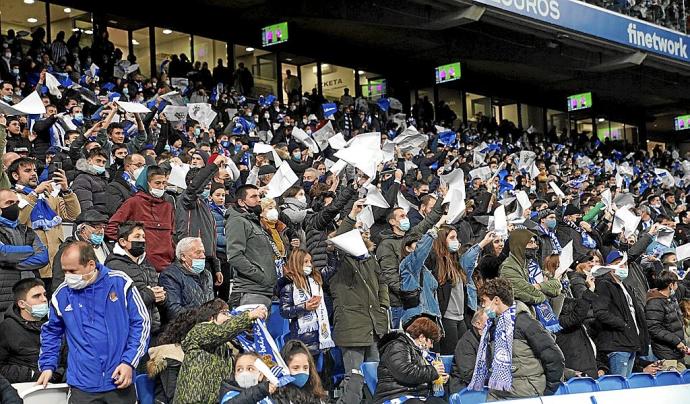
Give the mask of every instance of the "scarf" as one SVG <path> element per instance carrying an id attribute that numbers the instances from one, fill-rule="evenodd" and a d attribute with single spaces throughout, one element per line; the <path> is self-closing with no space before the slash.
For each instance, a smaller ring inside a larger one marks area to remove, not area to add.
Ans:
<path id="1" fill-rule="evenodd" d="M 564 220 L 564 223 L 571 228 L 575 230 L 581 234 L 582 242 L 583 246 L 589 249 L 593 249 L 597 247 L 597 243 L 586 231 L 576 224 L 566 220 Z"/>
<path id="2" fill-rule="evenodd" d="M 541 303 L 532 305 L 534 309 L 537 318 L 547 330 L 553 333 L 560 332 L 562 328 L 554 311 L 547 298 L 547 300 Z M 534 285 L 543 282 L 543 272 L 536 260 L 528 260 L 528 277 L 530 284 Z"/>
<path id="3" fill-rule="evenodd" d="M 60 225 L 62 223 L 62 219 L 49 205 L 43 194 L 37 196 L 36 204 L 32 207 L 30 215 L 31 227 L 34 229 L 48 230 Z M 17 185 L 16 189 L 26 195 L 32 194 L 35 190 L 27 186 L 21 186 Z"/>
<path id="4" fill-rule="evenodd" d="M 293 284 L 293 300 L 295 305 L 303 304 L 314 296 L 321 296 L 322 298 L 319 305 L 315 311 L 309 311 L 298 318 L 298 335 L 302 335 L 308 332 L 318 331 L 319 339 L 319 349 L 327 349 L 335 346 L 330 334 L 330 326 L 322 288 L 311 276 L 307 276 L 308 286 L 309 291 L 305 291 Z"/>
<path id="5" fill-rule="evenodd" d="M 553 253 L 558 254 L 562 253 L 562 248 L 558 239 L 556 236 L 555 232 L 547 230 L 540 225 L 538 225 L 538 229 L 544 234 L 548 235 L 550 237 Z"/>
<path id="6" fill-rule="evenodd" d="M 133 179 L 127 172 L 123 172 L 122 174 L 122 178 L 128 183 L 132 192 L 135 193 L 137 192 L 136 182 Z"/>
<path id="7" fill-rule="evenodd" d="M 221 398 L 220 404 L 224 404 L 229 403 L 231 399 L 240 395 L 241 393 L 240 391 L 232 390 L 225 394 L 222 399 Z M 256 403 L 258 404 L 271 404 L 274 402 L 268 397 L 266 397 L 261 400 Z"/>
<path id="8" fill-rule="evenodd" d="M 272 223 L 262 217 L 261 222 L 262 226 L 269 234 L 277 252 L 276 257 L 278 258 L 282 258 L 286 256 L 286 252 L 285 247 L 278 228 L 278 222 L 274 222 Z"/>
<path id="9" fill-rule="evenodd" d="M 479 344 L 474 373 L 468 386 L 468 390 L 482 391 L 489 371 L 487 364 L 488 347 L 490 340 L 491 328 L 495 321 L 496 325 L 494 332 L 494 352 L 491 365 L 491 374 L 489 378 L 488 387 L 495 390 L 508 391 L 512 388 L 512 348 L 516 311 L 515 302 L 511 307 L 495 319 L 488 318 Z"/>

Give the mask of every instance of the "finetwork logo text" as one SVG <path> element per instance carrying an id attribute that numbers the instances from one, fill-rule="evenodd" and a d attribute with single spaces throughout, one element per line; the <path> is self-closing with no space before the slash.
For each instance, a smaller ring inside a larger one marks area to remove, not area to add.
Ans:
<path id="1" fill-rule="evenodd" d="M 678 40 L 671 39 L 660 36 L 655 33 L 649 33 L 637 30 L 637 27 L 635 23 L 629 23 L 627 30 L 629 43 L 657 51 L 663 53 L 688 59 L 687 48 L 687 43 L 684 44 L 683 37 L 678 37 Z"/>

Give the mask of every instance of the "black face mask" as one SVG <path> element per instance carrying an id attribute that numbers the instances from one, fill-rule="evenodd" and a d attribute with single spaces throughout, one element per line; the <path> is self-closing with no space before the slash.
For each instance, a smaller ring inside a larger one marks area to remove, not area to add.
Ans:
<path id="1" fill-rule="evenodd" d="M 262 212 L 262 209 L 260 204 L 253 207 L 247 206 L 245 206 L 246 211 L 252 213 L 258 217 L 259 217 Z"/>
<path id="2" fill-rule="evenodd" d="M 145 241 L 132 241 L 131 243 L 131 247 L 129 251 L 132 256 L 136 257 L 140 257 L 145 251 Z"/>
<path id="3" fill-rule="evenodd" d="M 17 221 L 19 214 L 19 209 L 18 204 L 14 204 L 6 208 L 2 209 L 2 213 L 0 215 L 1 216 L 6 219 L 12 222 Z"/>
<path id="4" fill-rule="evenodd" d="M 536 259 L 537 254 L 537 250 L 535 249 L 526 249 L 525 252 L 525 257 L 528 259 Z"/>
<path id="5" fill-rule="evenodd" d="M 122 158 L 115 158 L 114 160 L 114 164 L 119 167 L 123 167 L 124 165 L 124 159 Z"/>

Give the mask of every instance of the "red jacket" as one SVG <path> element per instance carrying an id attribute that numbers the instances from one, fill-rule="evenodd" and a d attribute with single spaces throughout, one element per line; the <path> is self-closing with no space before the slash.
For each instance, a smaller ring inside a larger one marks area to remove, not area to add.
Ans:
<path id="1" fill-rule="evenodd" d="M 127 199 L 120 207 L 111 218 L 105 232 L 107 238 L 117 241 L 118 225 L 127 221 L 137 221 L 143 223 L 146 237 L 146 256 L 158 273 L 162 271 L 173 261 L 175 248 L 173 240 L 174 224 L 174 206 L 162 198 L 156 198 L 145 192 L 139 191 L 133 196 Z"/>

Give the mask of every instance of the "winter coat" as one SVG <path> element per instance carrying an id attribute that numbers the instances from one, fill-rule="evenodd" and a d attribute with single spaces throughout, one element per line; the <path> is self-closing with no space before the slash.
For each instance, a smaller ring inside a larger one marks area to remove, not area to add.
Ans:
<path id="1" fill-rule="evenodd" d="M 403 259 L 400 265 L 401 291 L 411 292 L 421 288 L 419 299 L 419 304 L 415 307 L 405 309 L 401 318 L 401 322 L 404 326 L 409 321 L 418 316 L 423 315 L 435 318 L 440 321 L 441 313 L 436 295 L 437 294 L 438 282 L 431 271 L 423 264 L 431 252 L 432 245 L 436 237 L 436 232 L 432 230 L 426 233 L 417 244 L 416 248 L 413 252 Z M 420 282 L 423 275 L 423 286 Z"/>
<path id="2" fill-rule="evenodd" d="M 320 351 L 319 346 L 319 330 L 309 331 L 299 334 L 299 318 L 310 312 L 306 309 L 304 304 L 295 305 L 293 295 L 295 285 L 288 277 L 283 277 L 278 280 L 276 288 L 277 294 L 280 300 L 280 316 L 289 320 L 290 335 L 290 339 L 296 339 L 302 341 L 312 353 L 317 353 Z"/>
<path id="3" fill-rule="evenodd" d="M 595 294 L 587 289 L 582 298 L 576 298 L 566 297 L 559 318 L 559 323 L 563 329 L 556 334 L 556 342 L 563 352 L 565 359 L 565 366 L 569 369 L 580 371 L 590 377 L 594 378 L 598 377 L 597 373 L 596 354 L 592 345 L 584 324 L 589 317 L 589 313 L 591 309 L 592 303 L 596 298 Z"/>
<path id="4" fill-rule="evenodd" d="M 375 343 L 375 338 L 381 338 L 388 332 L 389 324 L 388 316 L 389 300 L 388 291 L 385 284 L 381 278 L 381 270 L 376 260 L 372 255 L 361 260 L 341 252 L 339 268 L 331 278 L 329 283 L 334 305 L 334 321 L 333 338 L 337 346 L 344 347 L 368 347 Z M 343 234 L 354 229 L 355 221 L 348 216 L 343 221 L 336 234 Z"/>
<path id="5" fill-rule="evenodd" d="M 117 243 L 112 252 L 106 259 L 104 264 L 111 269 L 124 272 L 131 278 L 139 292 L 148 311 L 151 322 L 151 334 L 156 335 L 160 331 L 161 325 L 161 321 L 159 309 L 156 303 L 154 294 L 150 287 L 158 286 L 158 274 L 146 258 L 145 254 L 138 258 L 138 262 L 133 261 Z"/>
<path id="6" fill-rule="evenodd" d="M 82 211 L 94 209 L 101 213 L 108 215 L 107 202 L 109 196 L 107 190 L 108 186 L 108 182 L 104 174 L 98 175 L 92 173 L 85 167 L 81 167 L 80 172 L 73 181 L 72 188 L 73 192 L 77 195 Z M 84 162 L 79 162 L 79 167 Z"/>
<path id="7" fill-rule="evenodd" d="M 172 204 L 162 198 L 157 198 L 142 190 L 141 190 L 125 201 L 111 218 L 105 231 L 106 236 L 112 240 L 117 240 L 118 225 L 126 221 L 138 221 L 143 223 L 146 236 L 146 252 L 147 258 L 159 273 L 173 261 L 175 247 L 173 243 L 174 209 Z"/>
<path id="8" fill-rule="evenodd" d="M 402 305 L 400 301 L 399 295 L 401 284 L 400 270 L 401 254 L 402 245 L 404 236 L 397 235 L 390 230 L 387 230 L 381 233 L 381 240 L 376 251 L 376 255 L 380 265 L 384 282 L 387 284 L 392 307 L 399 307 Z M 443 211 L 442 205 L 443 199 L 439 197 L 433 209 L 417 226 L 410 229 L 406 234 L 407 235 L 420 237 L 435 225 L 439 221 Z"/>
<path id="9" fill-rule="evenodd" d="M 0 373 L 12 383 L 32 382 L 37 380 L 40 373 L 38 369 L 38 360 L 40 348 L 40 332 L 41 326 L 48 318 L 37 321 L 28 321 L 21 317 L 20 310 L 15 304 L 9 307 L 4 314 L 4 319 L 0 324 Z M 57 372 L 64 375 L 64 368 Z"/>
<path id="10" fill-rule="evenodd" d="M 521 302 L 517 301 L 516 314 L 514 326 L 512 352 L 512 361 L 511 365 L 513 380 L 511 391 L 489 390 L 489 401 L 539 396 L 553 394 L 561 380 L 564 370 L 564 359 L 563 354 L 550 333 L 544 329 L 540 322 L 533 318 L 527 306 Z M 483 332 L 491 332 L 491 351 L 493 351 L 493 338 L 495 331 L 495 322 L 490 329 Z M 493 358 L 493 352 L 488 352 L 489 358 Z"/>
<path id="11" fill-rule="evenodd" d="M 599 329 L 596 341 L 598 351 L 605 353 L 616 352 L 637 352 L 646 355 L 648 344 L 648 334 L 644 308 L 642 302 L 638 301 L 633 292 L 628 287 L 614 281 L 611 275 L 606 274 L 597 278 L 595 282 L 595 293 L 597 297 L 593 303 L 594 311 Z M 622 287 L 626 288 L 632 300 L 635 311 L 635 319 L 633 319 L 625 296 Z M 637 324 L 639 332 L 635 329 Z"/>
<path id="12" fill-rule="evenodd" d="M 175 210 L 175 241 L 178 242 L 183 238 L 188 237 L 200 237 L 204 247 L 206 258 L 216 258 L 216 237 L 215 220 L 206 201 L 201 197 L 201 193 L 212 180 L 214 175 L 218 172 L 219 166 L 215 164 L 208 164 L 199 171 L 185 191 L 178 197 Z M 219 267 L 214 267 L 214 270 L 219 269 Z"/>
<path id="13" fill-rule="evenodd" d="M 434 366 L 427 361 L 420 350 L 409 335 L 401 331 L 394 331 L 382 337 L 378 344 L 380 359 L 377 372 L 378 380 L 374 398 L 374 402 L 379 404 L 385 401 L 408 395 L 418 397 L 428 397 L 432 395 L 432 382 L 437 379 L 439 375 Z"/>
<path id="14" fill-rule="evenodd" d="M 667 297 L 662 294 L 656 289 L 652 289 L 648 293 L 645 310 L 647 324 L 651 340 L 653 353 L 658 359 L 665 360 L 677 360 L 682 361 L 685 355 L 675 347 L 681 342 L 685 342 L 683 316 L 677 301 L 672 297 Z"/>
<path id="15" fill-rule="evenodd" d="M 165 310 L 168 321 L 172 320 L 185 310 L 191 308 L 198 307 L 214 298 L 212 276 L 209 271 L 204 270 L 199 274 L 195 274 L 184 268 L 180 262 L 176 260 L 159 275 L 158 283 L 166 290 Z"/>
<path id="16" fill-rule="evenodd" d="M 160 384 L 161 388 L 156 394 L 156 400 L 165 403 L 173 403 L 179 372 L 184 359 L 184 353 L 180 344 L 167 344 L 149 348 L 149 359 L 146 365 L 148 377 L 155 380 L 157 384 Z"/>
<path id="17" fill-rule="evenodd" d="M 591 250 L 584 246 L 582 241 L 582 237 L 581 233 L 569 226 L 561 222 L 559 222 L 555 230 L 555 232 L 561 246 L 563 247 L 571 241 L 573 242 L 573 256 L 575 260 L 579 260 L 583 257 L 587 255 Z"/>
<path id="18" fill-rule="evenodd" d="M 24 278 L 33 278 L 38 274 L 38 270 L 48 264 L 49 258 L 47 249 L 33 230 L 27 226 L 10 221 L 0 216 L 0 312 L 6 311 L 15 301 L 12 289 L 15 283 Z"/>
<path id="19" fill-rule="evenodd" d="M 4 404 L 23 404 L 23 400 L 19 397 L 18 393 L 7 379 L 0 374 L 0 402 Z"/>
<path id="20" fill-rule="evenodd" d="M 48 250 L 49 264 L 39 270 L 40 278 L 53 278 L 53 273 L 54 259 L 61 245 L 65 240 L 64 233 L 60 224 L 47 230 L 39 229 L 34 230 L 43 244 L 47 246 Z M 75 192 L 60 196 L 53 196 L 47 193 L 44 193 L 45 200 L 53 211 L 62 218 L 62 222 L 73 222 L 81 212 L 81 208 Z M 38 199 L 36 194 L 32 193 L 27 195 L 21 194 L 17 194 L 29 204 L 20 210 L 19 222 L 31 228 L 31 213 Z"/>
<path id="21" fill-rule="evenodd" d="M 459 340 L 456 346 L 454 354 L 454 360 L 450 376 L 449 389 L 451 394 L 459 392 L 469 384 L 473 375 L 476 362 L 476 357 L 481 336 L 473 327 L 467 330 Z"/>
<path id="22" fill-rule="evenodd" d="M 253 322 L 249 317 L 249 313 L 245 312 L 239 315 L 230 317 L 227 321 L 219 325 L 213 322 L 200 323 L 194 326 L 182 342 L 182 348 L 185 354 L 184 361 L 177 380 L 177 386 L 175 394 L 175 404 L 216 404 L 222 381 L 230 377 L 233 373 L 234 368 L 233 353 L 229 341 L 241 332 L 250 328 Z"/>
<path id="23" fill-rule="evenodd" d="M 222 262 L 227 261 L 226 246 L 225 221 L 225 211 L 219 207 L 211 205 L 209 207 L 215 223 L 216 239 L 216 255 Z"/>
<path id="24" fill-rule="evenodd" d="M 273 256 L 273 250 L 269 237 L 261 226 L 258 218 L 252 213 L 246 212 L 240 208 L 229 208 L 226 212 L 226 240 L 227 258 L 233 270 L 236 290 L 246 293 L 252 293 L 269 297 L 273 297 L 273 291 L 277 278 Z"/>
<path id="25" fill-rule="evenodd" d="M 132 188 L 131 184 L 122 177 L 123 172 L 121 171 L 116 173 L 113 180 L 108 185 L 106 191 L 107 195 L 106 206 L 106 210 L 105 215 L 112 216 L 124 202 L 136 193 Z"/>

